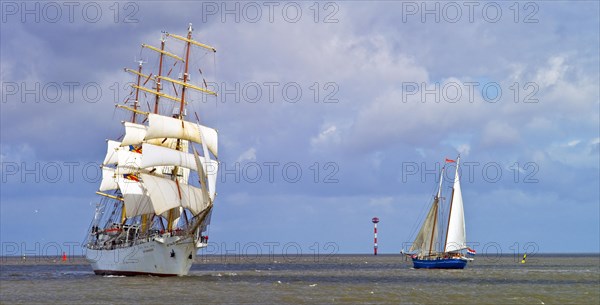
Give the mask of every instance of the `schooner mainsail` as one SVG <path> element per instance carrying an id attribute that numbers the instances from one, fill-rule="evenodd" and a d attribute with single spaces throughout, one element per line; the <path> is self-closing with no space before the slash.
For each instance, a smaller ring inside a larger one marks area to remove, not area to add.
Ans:
<path id="1" fill-rule="evenodd" d="M 440 207 L 442 196 L 442 188 L 445 165 L 442 167 L 438 189 L 428 213 L 412 245 L 409 250 L 410 255 L 413 261 L 413 268 L 463 269 L 472 258 L 468 258 L 460 251 L 470 250 L 466 244 L 466 235 L 463 203 L 459 175 L 459 170 L 460 156 L 455 160 L 446 159 L 446 163 L 451 162 L 456 164 L 456 169 L 448 215 L 448 219 L 445 238 L 443 246 L 440 252 L 440 241 L 439 232 L 441 229 L 442 219 L 439 206 Z"/>
<path id="2" fill-rule="evenodd" d="M 137 77 L 132 86 L 134 94 L 133 106 L 121 105 L 116 106 L 131 112 L 131 121 L 123 122 L 125 133 L 121 141 L 108 140 L 106 156 L 102 164 L 102 180 L 97 194 L 102 196 L 89 229 L 86 242 L 86 256 L 96 274 L 134 275 L 145 274 L 165 276 L 187 274 L 195 258 L 198 249 L 207 246 L 208 238 L 206 234 L 216 193 L 216 181 L 218 166 L 218 137 L 215 129 L 199 124 L 197 114 L 195 122 L 187 120 L 186 104 L 191 100 L 185 96 L 190 88 L 203 94 L 217 95 L 208 89 L 190 83 L 192 45 L 214 54 L 215 49 L 192 39 L 192 27 L 190 23 L 186 37 L 168 33 L 162 35 L 160 49 L 143 43 L 142 48 L 154 51 L 158 56 L 158 73 L 143 74 L 141 60 L 137 69 L 124 69 Z M 168 37 L 184 43 L 184 56 L 175 55 L 164 48 Z M 150 96 L 154 103 L 152 108 L 148 102 L 148 112 L 140 109 L 140 93 Z M 179 79 L 170 78 L 170 74 L 178 64 L 181 71 Z M 173 62 L 168 74 L 163 75 L 163 65 Z M 154 86 L 150 88 L 145 86 L 150 80 Z M 169 90 L 163 87 L 163 83 L 169 84 Z"/>

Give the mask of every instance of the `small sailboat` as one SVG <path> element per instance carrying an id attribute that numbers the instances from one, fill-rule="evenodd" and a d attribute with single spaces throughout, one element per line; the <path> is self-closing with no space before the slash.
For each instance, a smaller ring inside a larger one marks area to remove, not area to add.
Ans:
<path id="1" fill-rule="evenodd" d="M 459 176 L 459 168 L 460 156 L 455 160 L 447 159 L 440 173 L 440 180 L 438 189 L 428 213 L 407 255 L 411 257 L 415 269 L 425 268 L 428 269 L 464 269 L 468 262 L 474 259 L 465 256 L 464 251 L 474 251 L 467 247 L 463 202 Z M 447 218 L 441 212 L 443 175 L 447 163 L 456 163 L 456 171 L 452 189 L 452 193 Z M 441 247 L 441 238 L 443 219 L 447 219 L 447 225 L 443 247 Z"/>

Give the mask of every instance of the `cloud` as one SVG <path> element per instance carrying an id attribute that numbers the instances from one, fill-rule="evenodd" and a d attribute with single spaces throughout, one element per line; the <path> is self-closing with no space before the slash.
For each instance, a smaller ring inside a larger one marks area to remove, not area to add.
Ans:
<path id="1" fill-rule="evenodd" d="M 460 154 L 464 156 L 468 156 L 470 152 L 471 148 L 472 147 L 468 144 L 461 144 L 456 147 L 456 148 L 459 153 Z"/>
<path id="2" fill-rule="evenodd" d="M 27 143 L 15 146 L 8 144 L 2 143 L 2 147 L 0 155 L 0 162 L 14 162 L 19 163 L 25 161 L 29 161 L 35 159 L 35 152 L 30 144 Z"/>
<path id="3" fill-rule="evenodd" d="M 385 196 L 387 197 L 381 197 L 371 198 L 368 203 L 370 207 L 374 208 L 374 212 L 391 212 L 393 209 L 394 202 L 394 198 L 390 196 Z"/>
<path id="4" fill-rule="evenodd" d="M 280 163 L 274 170 L 274 182 L 245 183 L 243 177 L 219 181 L 213 226 L 221 229 L 215 240 L 235 242 L 241 238 L 262 238 L 266 240 L 320 236 L 323 222 L 332 221 L 327 237 L 343 245 L 346 251 L 363 251 L 355 237 L 362 233 L 359 223 L 369 227 L 371 214 L 379 209 L 398 222 L 385 222 L 399 232 L 417 217 L 413 203 L 429 196 L 429 183 L 422 181 L 422 170 L 403 182 L 403 164 L 415 164 L 426 170 L 458 150 L 467 162 L 497 161 L 506 172 L 499 183 L 484 183 L 479 174 L 474 182 L 465 181 L 465 202 L 500 188 L 513 195 L 503 204 L 525 204 L 533 198 L 543 203 L 530 210 L 540 214 L 540 219 L 517 218 L 534 228 L 547 224 L 547 218 L 557 219 L 566 199 L 578 215 L 597 215 L 598 188 L 599 123 L 597 2 L 574 4 L 555 2 L 539 3 L 539 24 L 515 23 L 511 17 L 492 24 L 479 18 L 472 22 L 421 22 L 419 15 L 407 22 L 398 21 L 402 3 L 338 3 L 337 23 L 314 22 L 310 3 L 302 4 L 304 11 L 302 22 L 268 21 L 265 14 L 259 23 L 222 21 L 218 15 L 203 23 L 201 4 L 172 5 L 159 2 L 139 2 L 138 24 L 113 23 L 109 13 L 99 26 L 91 23 L 61 24 L 11 22 L 2 27 L 2 82 L 46 83 L 73 81 L 98 83 L 105 93 L 97 104 L 78 99 L 71 103 L 64 97 L 57 103 L 22 102 L 12 99 L 2 101 L 0 115 L 3 162 L 23 159 L 100 161 L 105 151 L 104 138 L 117 138 L 124 132 L 119 122 L 129 114 L 113 108 L 113 103 L 123 101 L 129 89 L 120 89 L 116 97 L 112 84 L 126 85 L 133 78 L 122 72 L 122 67 L 135 65 L 133 58 L 145 58 L 149 70 L 157 64 L 147 52 L 140 53 L 140 42 L 157 46 L 161 30 L 182 34 L 191 20 L 195 27 L 194 37 L 218 48 L 215 59 L 200 52 L 195 59 L 206 65 L 203 76 L 230 92 L 204 102 L 194 95 L 188 112 L 197 112 L 205 125 L 219 128 L 220 159 L 233 172 L 231 163 L 261 160 Z M 1 238 L 14 235 L 22 219 L 15 221 L 22 208 L 31 211 L 43 196 L 47 205 L 60 204 L 63 193 L 81 193 L 66 210 L 73 211 L 71 218 L 88 221 L 91 212 L 86 203 L 93 199 L 96 183 L 14 183 L 2 188 Z M 482 215 L 494 215 L 495 207 L 477 211 L 477 205 L 466 208 L 471 217 L 468 224 L 471 236 L 486 237 L 486 224 L 473 221 Z M 288 183 L 282 179 L 281 169 L 286 162 L 297 162 L 303 169 L 301 182 Z M 262 100 L 252 103 L 234 88 L 255 82 L 262 87 Z M 286 102 L 280 90 L 288 82 L 302 87 L 302 97 L 295 103 Z M 502 86 L 502 97 L 492 103 L 483 98 L 482 85 L 493 82 Z M 438 93 L 439 100 L 422 92 L 440 89 L 457 84 L 463 95 L 453 102 L 446 93 Z M 597 234 L 588 228 L 571 232 L 583 240 L 598 240 Z M 530 162 L 538 165 L 537 184 L 523 184 L 522 178 L 533 173 Z M 266 82 L 278 82 L 273 100 L 269 102 Z M 518 162 L 519 184 L 513 181 L 511 166 Z M 503 231 L 509 237 L 520 224 L 514 221 Z M 525 214 L 516 208 L 506 212 L 504 219 Z M 42 219 L 38 229 L 49 225 L 59 216 Z M 407 95 L 406 84 L 416 84 L 420 90 Z M 468 82 L 481 83 L 469 97 Z M 598 217 L 585 220 L 587 226 L 598 227 Z M 597 245 L 582 244 L 579 249 L 597 251 Z M 80 240 L 82 233 L 67 233 L 65 238 Z M 36 240 L 30 231 L 23 233 L 23 239 Z M 275 238 L 271 227 L 283 228 Z M 240 223 L 248 234 L 240 238 Z M 180 43 L 169 50 L 176 52 L 181 50 Z M 202 80 L 195 70 L 192 81 Z M 337 101 L 324 104 L 326 96 Z M 508 13 L 510 3 L 501 4 Z M 506 236 L 492 236 L 508 242 Z M 263 219 L 277 219 L 269 224 Z"/>
<path id="5" fill-rule="evenodd" d="M 537 83 L 543 87 L 547 87 L 555 84 L 561 79 L 568 68 L 565 64 L 565 58 L 560 56 L 556 56 L 548 59 L 548 63 L 549 67 L 545 67 L 539 70 L 536 75 L 535 79 L 536 83 Z"/>
<path id="6" fill-rule="evenodd" d="M 520 138 L 518 130 L 511 126 L 506 122 L 494 121 L 489 121 L 486 125 L 481 136 L 482 145 L 490 147 L 498 146 L 513 145 L 517 143 Z"/>
<path id="7" fill-rule="evenodd" d="M 236 161 L 237 162 L 252 161 L 256 161 L 256 149 L 253 147 L 252 147 L 240 154 Z"/>
<path id="8" fill-rule="evenodd" d="M 465 94 L 471 90 L 464 84 L 468 82 L 453 78 L 448 78 L 441 82 L 427 83 L 422 83 L 410 82 L 411 86 L 416 83 L 418 92 L 409 94 L 401 86 L 397 88 L 389 88 L 363 107 L 358 113 L 353 126 L 345 135 L 352 138 L 348 142 L 352 144 L 365 143 L 374 146 L 387 146 L 396 141 L 422 146 L 427 146 L 440 141 L 452 133 L 459 134 L 464 132 L 479 124 L 485 114 L 491 111 L 493 106 L 486 105 L 479 96 Z M 462 93 L 456 102 L 445 98 L 442 89 L 446 86 L 455 86 Z M 437 94 L 440 101 L 436 101 L 436 96 L 425 94 L 426 90 L 431 90 Z"/>
<path id="9" fill-rule="evenodd" d="M 596 137 L 588 140 L 576 140 L 565 142 L 553 142 L 546 150 L 548 157 L 557 162 L 576 168 L 599 168 L 600 164 L 598 163 L 600 143 Z"/>
<path id="10" fill-rule="evenodd" d="M 337 127 L 335 125 L 331 125 L 327 127 L 323 127 L 321 132 L 317 136 L 310 138 L 311 148 L 317 151 L 321 146 L 325 146 L 339 144 L 340 140 L 340 137 L 337 131 Z"/>

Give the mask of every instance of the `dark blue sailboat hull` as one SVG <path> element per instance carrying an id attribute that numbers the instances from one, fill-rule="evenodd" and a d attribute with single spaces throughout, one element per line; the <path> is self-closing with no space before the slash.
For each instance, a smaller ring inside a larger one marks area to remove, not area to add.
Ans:
<path id="1" fill-rule="evenodd" d="M 466 260 L 454 258 L 448 258 L 430 259 L 432 260 L 426 259 L 421 259 L 413 258 L 413 265 L 415 269 L 464 269 L 467 264 Z"/>

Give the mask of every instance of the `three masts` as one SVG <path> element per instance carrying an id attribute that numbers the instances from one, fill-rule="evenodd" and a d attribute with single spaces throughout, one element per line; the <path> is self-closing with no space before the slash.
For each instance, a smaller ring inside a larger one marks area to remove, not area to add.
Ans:
<path id="1" fill-rule="evenodd" d="M 98 206 L 88 234 L 87 249 L 96 257 L 88 257 L 97 273 L 110 274 L 145 273 L 163 275 L 177 275 L 186 274 L 198 248 L 205 246 L 208 238 L 206 234 L 216 193 L 216 181 L 218 166 L 218 138 L 216 129 L 201 125 L 197 113 L 194 121 L 187 120 L 186 105 L 190 99 L 188 91 L 193 90 L 202 94 L 217 95 L 201 85 L 193 85 L 190 80 L 193 71 L 190 65 L 192 47 L 198 47 L 205 52 L 214 53 L 215 49 L 192 39 L 191 23 L 186 37 L 168 33 L 162 35 L 160 49 L 143 43 L 142 48 L 151 50 L 158 55 L 158 70 L 156 74 L 152 73 L 144 74 L 142 61 L 136 70 L 124 69 L 137 77 L 132 86 L 133 104 L 116 105 L 131 112 L 131 120 L 123 123 L 126 132 L 120 141 L 107 140 L 107 153 L 102 165 L 102 180 L 98 193 L 104 198 Z M 135 264 L 117 259 L 116 263 L 105 264 L 102 257 L 118 249 L 128 249 L 137 254 L 141 249 L 150 255 L 138 258 L 143 263 Z M 167 37 L 184 43 L 184 56 L 179 56 L 166 50 Z M 140 99 L 142 94 L 146 96 L 150 95 L 153 105 L 147 101 L 148 110 L 142 110 Z M 176 67 L 182 72 L 176 80 L 171 74 Z M 170 70 L 163 76 L 164 64 L 171 64 Z M 155 257 L 160 251 L 167 259 Z M 151 88 L 145 86 L 150 82 L 155 86 Z M 198 69 L 200 77 L 203 70 Z"/>

